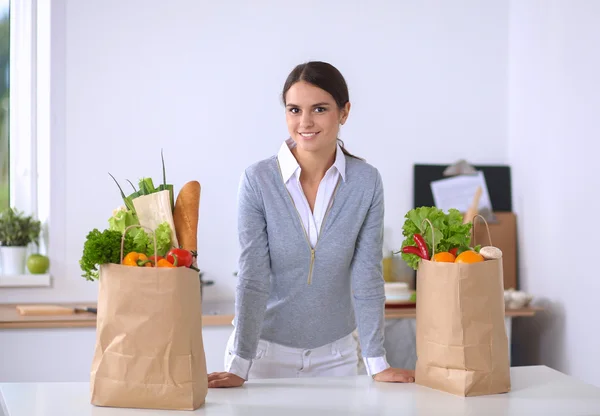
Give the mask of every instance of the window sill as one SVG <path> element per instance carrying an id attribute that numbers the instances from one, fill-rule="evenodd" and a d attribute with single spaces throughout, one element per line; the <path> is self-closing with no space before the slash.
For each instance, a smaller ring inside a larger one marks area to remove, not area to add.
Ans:
<path id="1" fill-rule="evenodd" d="M 6 276 L 0 275 L 0 287 L 6 288 L 9 287 L 16 287 L 20 288 L 31 287 L 51 287 L 51 278 L 50 274 L 42 274 L 38 275 L 30 274 L 25 274 L 21 275 Z"/>

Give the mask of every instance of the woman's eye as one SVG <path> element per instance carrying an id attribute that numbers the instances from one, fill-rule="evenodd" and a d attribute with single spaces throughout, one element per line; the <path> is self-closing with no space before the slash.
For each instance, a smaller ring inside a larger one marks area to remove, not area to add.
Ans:
<path id="1" fill-rule="evenodd" d="M 324 107 L 316 107 L 315 110 L 315 112 L 320 113 L 325 112 L 326 110 L 326 108 Z"/>
<path id="2" fill-rule="evenodd" d="M 289 109 L 289 110 L 292 114 L 296 114 L 299 113 L 300 110 L 297 108 L 293 108 L 295 107 Z"/>

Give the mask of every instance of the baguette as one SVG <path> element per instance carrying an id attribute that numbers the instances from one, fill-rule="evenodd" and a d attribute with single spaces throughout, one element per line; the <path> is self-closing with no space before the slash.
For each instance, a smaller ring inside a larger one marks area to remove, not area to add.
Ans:
<path id="1" fill-rule="evenodd" d="M 473 221 L 475 216 L 479 213 L 479 202 L 482 194 L 482 190 L 481 186 L 478 186 L 474 195 L 472 202 L 463 218 L 463 224 L 465 224 Z"/>
<path id="2" fill-rule="evenodd" d="M 201 186 L 198 181 L 190 181 L 183 186 L 178 194 L 175 204 L 173 216 L 177 238 L 180 248 L 190 251 L 197 251 L 197 230 L 198 226 Z"/>

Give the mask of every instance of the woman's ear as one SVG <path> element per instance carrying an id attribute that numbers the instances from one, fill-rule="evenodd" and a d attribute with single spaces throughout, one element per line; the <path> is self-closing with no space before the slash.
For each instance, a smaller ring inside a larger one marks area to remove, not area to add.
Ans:
<path id="1" fill-rule="evenodd" d="M 340 111 L 341 115 L 340 120 L 340 125 L 344 125 L 347 120 L 350 110 L 351 106 L 350 102 L 347 102 L 344 106 L 342 110 Z"/>

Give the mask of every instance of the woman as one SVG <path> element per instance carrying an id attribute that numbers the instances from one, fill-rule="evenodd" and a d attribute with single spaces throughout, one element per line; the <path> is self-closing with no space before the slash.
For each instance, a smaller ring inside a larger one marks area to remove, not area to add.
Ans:
<path id="1" fill-rule="evenodd" d="M 357 343 L 353 335 L 356 324 L 367 373 L 377 381 L 414 382 L 414 372 L 390 367 L 385 358 L 384 341 L 384 282 L 382 276 L 382 256 L 384 200 L 381 176 L 375 168 L 347 152 L 338 136 L 340 126 L 346 122 L 350 108 L 348 89 L 344 78 L 336 68 L 324 62 L 309 62 L 295 67 L 286 80 L 282 95 L 290 138 L 281 145 L 278 155 L 254 164 L 244 171 L 239 188 L 238 229 L 241 250 L 236 297 L 235 327 L 227 347 L 224 372 L 209 374 L 209 387 L 238 387 L 250 378 L 337 376 L 356 375 L 358 366 Z"/>

